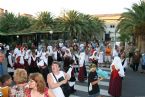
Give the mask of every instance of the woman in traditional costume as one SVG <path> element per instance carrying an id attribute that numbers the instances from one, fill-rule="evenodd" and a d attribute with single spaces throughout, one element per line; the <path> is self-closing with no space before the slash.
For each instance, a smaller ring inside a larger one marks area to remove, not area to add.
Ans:
<path id="1" fill-rule="evenodd" d="M 24 59 L 22 54 L 20 53 L 18 53 L 16 58 L 16 62 L 14 64 L 14 69 L 20 68 L 24 69 L 25 68 L 24 63 Z"/>
<path id="2" fill-rule="evenodd" d="M 65 51 L 65 53 L 63 57 L 64 61 L 64 65 L 63 68 L 65 72 L 67 72 L 69 68 L 70 62 L 71 58 L 72 60 L 72 55 L 70 51 L 71 50 L 67 48 Z"/>
<path id="3" fill-rule="evenodd" d="M 28 62 L 29 66 L 29 73 L 32 73 L 39 72 L 39 69 L 37 65 L 38 61 L 38 57 L 37 59 L 36 54 L 33 50 L 31 57 L 30 55 Z"/>
<path id="4" fill-rule="evenodd" d="M 94 51 L 92 55 L 92 56 L 89 57 L 89 60 L 93 63 L 97 65 L 98 65 L 98 60 L 97 51 Z"/>
<path id="5" fill-rule="evenodd" d="M 120 57 L 116 56 L 115 56 L 113 61 L 110 67 L 111 69 L 111 76 L 110 80 L 108 93 L 114 97 L 120 97 L 121 96 L 122 84 L 122 77 L 126 76 L 124 75 L 124 71 L 121 61 Z"/>
<path id="6" fill-rule="evenodd" d="M 53 47 L 52 46 L 48 46 L 47 48 L 48 58 L 48 66 L 50 67 L 53 61 Z"/>
<path id="7" fill-rule="evenodd" d="M 13 51 L 11 50 L 7 50 L 6 56 L 7 60 L 7 64 L 8 72 L 11 76 L 12 78 L 14 71 L 14 67 L 13 69 L 14 61 L 13 59 L 15 58 L 11 55 L 13 55 Z"/>
<path id="8" fill-rule="evenodd" d="M 85 80 L 86 75 L 85 68 L 86 70 L 85 65 L 85 52 L 84 47 L 81 47 L 80 51 L 79 60 L 79 70 L 78 79 L 81 83 L 82 82 Z"/>

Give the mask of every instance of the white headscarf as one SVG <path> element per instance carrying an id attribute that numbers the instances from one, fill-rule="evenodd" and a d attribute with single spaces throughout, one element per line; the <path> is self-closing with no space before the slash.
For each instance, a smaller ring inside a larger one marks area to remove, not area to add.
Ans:
<path id="1" fill-rule="evenodd" d="M 71 52 L 69 48 L 67 48 L 65 52 L 64 56 L 72 57 L 72 56 Z"/>
<path id="2" fill-rule="evenodd" d="M 113 61 L 110 67 L 112 73 L 112 66 L 114 65 L 116 70 L 120 69 L 119 70 L 119 72 L 118 72 L 120 76 L 120 77 L 124 77 L 125 76 L 123 67 L 121 61 L 120 57 L 116 56 L 115 56 Z"/>
<path id="3" fill-rule="evenodd" d="M 97 51 L 94 51 L 92 55 L 93 56 L 88 57 L 91 59 L 97 60 L 98 59 L 97 55 Z"/>
<path id="4" fill-rule="evenodd" d="M 48 56 L 52 56 L 53 54 L 53 47 L 52 46 L 48 46 L 47 49 Z"/>
<path id="5" fill-rule="evenodd" d="M 31 49 L 27 50 L 25 54 L 24 59 L 29 59 L 29 58 L 31 55 L 31 50 L 29 50 Z"/>
<path id="6" fill-rule="evenodd" d="M 79 56 L 79 65 L 81 68 L 84 64 L 85 60 L 85 55 L 86 57 L 85 52 L 81 52 Z"/>

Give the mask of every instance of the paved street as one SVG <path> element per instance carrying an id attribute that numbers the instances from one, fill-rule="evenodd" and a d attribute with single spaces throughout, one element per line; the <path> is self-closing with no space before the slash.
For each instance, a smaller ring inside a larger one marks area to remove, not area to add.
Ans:
<path id="1" fill-rule="evenodd" d="M 145 97 L 145 74 L 142 74 L 138 72 L 134 72 L 129 68 L 128 67 L 126 74 L 126 76 L 123 81 L 122 90 L 122 96 L 120 97 Z M 78 91 L 69 97 L 88 97 L 88 95 L 87 90 L 88 92 L 87 85 L 87 81 L 86 81 L 83 83 L 81 83 L 77 81 L 75 87 L 75 89 Z M 101 91 L 100 93 L 105 97 L 112 97 L 108 94 L 109 80 L 111 78 L 107 78 L 109 79 L 106 79 L 100 82 L 99 84 Z M 110 71 L 109 68 L 103 68 L 101 69 L 105 70 L 109 72 L 109 76 L 110 75 Z"/>
<path id="2" fill-rule="evenodd" d="M 69 97 L 88 97 L 88 90 L 87 83 L 88 85 L 87 79 L 85 82 L 81 83 L 77 81 L 75 87 L 75 89 L 78 91 Z M 109 78 L 103 80 L 99 83 L 100 89 L 101 96 L 102 95 L 106 97 L 110 97 L 108 93 L 109 82 L 110 78 L 110 72 L 109 68 L 102 68 L 102 70 L 104 70 L 108 72 L 109 74 Z"/>
<path id="3" fill-rule="evenodd" d="M 134 72 L 130 69 L 128 69 L 126 73 L 126 76 L 124 80 L 123 81 L 122 97 L 145 97 L 145 74 L 141 74 L 140 72 Z"/>

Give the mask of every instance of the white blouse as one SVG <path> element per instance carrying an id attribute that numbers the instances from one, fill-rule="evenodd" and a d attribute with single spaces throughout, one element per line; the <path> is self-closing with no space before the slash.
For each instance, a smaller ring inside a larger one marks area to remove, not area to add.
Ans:
<path id="1" fill-rule="evenodd" d="M 59 87 L 53 89 L 52 90 L 56 97 L 65 97 L 61 88 Z M 58 83 L 57 82 L 56 80 L 57 79 L 57 80 L 61 77 L 63 76 L 65 79 L 64 73 L 65 72 L 61 71 L 60 72 L 57 76 L 56 74 L 54 78 L 53 74 L 51 73 L 50 73 L 53 79 L 54 83 Z M 55 77 L 57 78 L 56 79 L 55 78 Z"/>

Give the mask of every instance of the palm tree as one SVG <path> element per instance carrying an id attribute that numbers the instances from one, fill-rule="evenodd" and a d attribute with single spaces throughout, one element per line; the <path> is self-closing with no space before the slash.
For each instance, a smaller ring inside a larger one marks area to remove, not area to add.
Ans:
<path id="1" fill-rule="evenodd" d="M 38 30 L 48 30 L 48 29 L 52 30 L 53 28 L 53 24 L 54 20 L 53 22 L 53 17 L 50 12 L 44 11 L 45 12 L 40 12 L 38 15 L 34 25 L 34 28 Z"/>
<path id="2" fill-rule="evenodd" d="M 98 18 L 90 16 L 91 15 L 86 15 L 82 13 L 76 12 L 78 11 L 71 10 L 69 11 L 64 13 L 63 16 L 62 16 L 58 18 L 59 24 L 61 24 L 62 28 L 62 31 L 67 32 L 68 32 L 69 36 L 69 38 L 74 39 L 74 38 L 76 39 L 77 38 L 79 42 L 80 40 L 80 39 L 84 41 L 89 39 L 93 37 L 91 36 L 96 36 L 96 33 L 102 32 L 104 30 L 103 23 L 103 22 L 98 19 Z"/>
<path id="3" fill-rule="evenodd" d="M 51 13 L 46 11 L 42 12 L 39 13 L 37 18 L 33 19 L 27 17 L 21 16 L 17 16 L 17 17 L 12 13 L 7 13 L 3 16 L 0 19 L 0 30 L 3 32 L 24 32 L 41 31 L 48 31 L 53 30 L 63 32 L 69 32 L 64 34 L 65 36 L 67 33 L 68 39 L 78 39 L 78 41 L 82 40 L 83 41 L 89 40 L 93 38 L 93 37 L 96 38 L 97 34 L 99 37 L 104 30 L 104 24 L 102 21 L 95 17 L 88 15 L 83 14 L 73 10 L 71 10 L 66 12 L 61 16 L 59 17 L 54 19 L 54 18 L 51 14 Z"/>
<path id="4" fill-rule="evenodd" d="M 59 17 L 58 20 L 60 23 L 62 27 L 62 31 L 67 32 L 68 32 L 69 36 L 71 39 L 76 38 L 77 38 L 79 32 L 81 32 L 81 28 L 82 22 L 80 19 L 79 12 L 72 10 L 70 11 L 69 11 L 63 14 L 63 16 Z"/>
<path id="5" fill-rule="evenodd" d="M 84 39 L 97 39 L 101 37 L 99 36 L 103 37 L 101 35 L 103 31 L 104 33 L 104 22 L 100 20 L 96 17 L 94 17 L 90 15 L 81 14 L 81 17 L 83 18 L 81 18 L 83 22 L 82 31 L 84 32 L 82 33 L 84 37 Z"/>
<path id="6" fill-rule="evenodd" d="M 145 45 L 144 38 L 145 40 L 145 3 L 144 1 L 140 1 L 140 2 L 138 5 L 137 3 L 133 4 L 131 9 L 127 9 L 127 12 L 124 12 L 122 15 L 121 20 L 118 26 L 118 31 L 119 29 L 120 33 L 126 33 L 130 34 L 129 33 L 133 34 L 134 39 L 136 40 L 135 43 L 138 48 L 142 51 L 144 50 L 145 51 L 144 49 Z"/>

